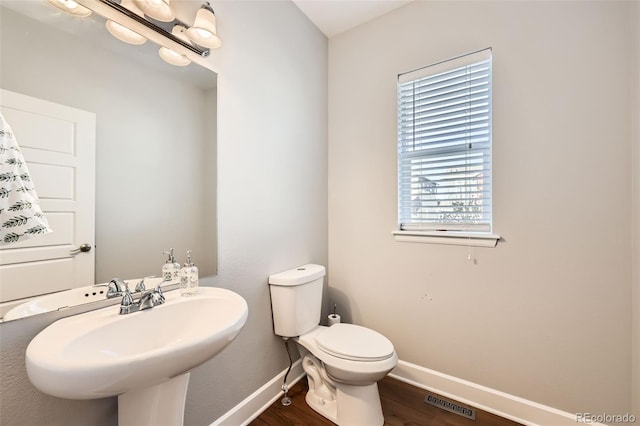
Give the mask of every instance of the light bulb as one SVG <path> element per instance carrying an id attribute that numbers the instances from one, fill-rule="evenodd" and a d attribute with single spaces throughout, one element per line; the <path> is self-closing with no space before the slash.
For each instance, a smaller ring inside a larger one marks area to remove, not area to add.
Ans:
<path id="1" fill-rule="evenodd" d="M 221 46 L 221 40 L 216 34 L 216 17 L 208 3 L 197 11 L 194 25 L 186 31 L 187 36 L 195 43 L 201 46 L 211 48 L 217 48 Z"/>
<path id="2" fill-rule="evenodd" d="M 135 45 L 141 45 L 145 43 L 147 39 L 143 36 L 127 27 L 117 22 L 111 20 L 107 20 L 106 25 L 107 30 L 116 38 L 124 42 Z M 144 16 L 143 12 L 134 4 L 132 0 L 122 0 L 120 5 L 130 11 L 143 18 Z"/>
<path id="3" fill-rule="evenodd" d="M 175 14 L 173 10 L 170 5 L 169 0 L 134 0 L 134 2 L 140 9 L 145 14 L 154 19 L 164 22 L 172 22 L 175 18 Z"/>
<path id="4" fill-rule="evenodd" d="M 64 12 L 74 16 L 81 17 L 88 17 L 93 12 L 89 9 L 79 4 L 73 0 L 48 0 L 49 4 Z"/>
<path id="5" fill-rule="evenodd" d="M 159 54 L 162 59 L 166 62 L 173 65 L 180 66 L 185 66 L 190 64 L 191 60 L 184 55 L 177 52 L 172 49 L 165 47 L 161 47 L 159 50 Z M 175 25 L 171 31 L 172 35 L 173 35 L 186 43 L 190 43 L 185 34 L 185 28 L 180 25 Z"/>

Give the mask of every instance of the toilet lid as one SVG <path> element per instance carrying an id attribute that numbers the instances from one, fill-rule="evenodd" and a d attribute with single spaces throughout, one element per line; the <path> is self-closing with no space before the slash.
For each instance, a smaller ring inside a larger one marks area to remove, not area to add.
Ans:
<path id="1" fill-rule="evenodd" d="M 394 348 L 391 342 L 383 335 L 373 330 L 363 327 L 351 324 L 339 323 L 328 328 L 319 334 L 315 339 L 319 348 L 325 352 L 337 357 L 350 360 L 365 361 L 378 361 L 387 359 L 392 356 L 394 352 Z"/>

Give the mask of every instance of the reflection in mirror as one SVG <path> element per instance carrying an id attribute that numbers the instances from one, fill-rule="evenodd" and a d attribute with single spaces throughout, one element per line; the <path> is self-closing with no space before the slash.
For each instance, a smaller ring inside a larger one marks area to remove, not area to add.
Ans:
<path id="1" fill-rule="evenodd" d="M 0 88 L 95 114 L 95 241 L 67 241 L 69 250 L 87 242 L 95 246 L 95 276 L 90 280 L 64 284 L 59 290 L 91 286 L 95 283 L 104 283 L 115 277 L 131 279 L 160 274 L 166 257 L 162 252 L 174 247 L 178 263 L 184 262 L 186 250 L 192 250 L 194 262 L 200 267 L 200 277 L 216 274 L 216 160 L 215 156 L 217 77 L 212 71 L 194 64 L 181 68 L 169 66 L 159 58 L 157 45 L 139 46 L 124 45 L 104 30 L 104 18 L 94 14 L 80 21 L 54 9 L 45 3 L 3 0 L 0 10 L 0 36 L 3 41 L 0 60 Z M 17 302 L 1 299 L 0 313 L 4 313 Z M 33 284 L 52 281 L 52 276 L 41 276 L 30 280 Z M 29 297 L 43 293 L 34 284 Z M 1 263 L 7 252 L 4 248 L 0 253 L 0 268 L 8 267 Z M 0 286 L 5 286 L 4 270 L 0 269 Z"/>
<path id="2" fill-rule="evenodd" d="M 2 321 L 8 321 L 27 317 L 43 313 L 54 311 L 61 311 L 84 305 L 93 304 L 96 309 L 118 303 L 121 301 L 122 294 L 116 294 L 110 295 L 107 289 L 108 285 L 106 283 L 97 285 L 76 288 L 43 295 L 34 297 L 8 310 L 4 316 Z M 166 291 L 177 288 L 180 285 L 178 281 L 164 283 L 161 278 L 145 278 L 144 282 L 147 289 L 155 288 L 157 285 L 161 285 L 163 290 Z M 142 280 L 137 279 L 125 281 L 133 293 L 134 297 L 139 297 L 139 293 L 133 292 L 136 287 Z"/>

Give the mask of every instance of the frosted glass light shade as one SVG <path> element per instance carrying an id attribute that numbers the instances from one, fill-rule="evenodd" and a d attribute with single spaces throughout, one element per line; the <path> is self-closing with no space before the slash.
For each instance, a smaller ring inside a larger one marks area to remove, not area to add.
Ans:
<path id="1" fill-rule="evenodd" d="M 217 36 L 216 23 L 216 18 L 214 13 L 209 9 L 205 7 L 199 9 L 196 15 L 194 25 L 186 31 L 187 35 L 191 41 L 201 46 L 209 48 L 217 48 L 221 46 L 221 39 Z"/>
<path id="2" fill-rule="evenodd" d="M 79 4 L 73 0 L 48 0 L 49 3 L 55 7 L 71 15 L 79 17 L 88 17 L 93 12 L 89 9 Z"/>
<path id="3" fill-rule="evenodd" d="M 170 5 L 170 0 L 134 0 L 134 3 L 139 7 L 142 12 L 150 17 L 159 21 L 166 22 L 172 22 L 175 18 L 175 14 L 173 10 Z"/>
<path id="4" fill-rule="evenodd" d="M 115 37 L 120 40 L 127 43 L 135 45 L 140 45 L 144 44 L 147 40 L 145 37 L 122 25 L 116 22 L 107 19 L 106 26 L 107 30 Z"/>
<path id="5" fill-rule="evenodd" d="M 166 47 L 161 47 L 159 50 L 159 56 L 166 62 L 173 65 L 178 66 L 185 66 L 190 64 L 191 60 L 186 57 L 186 56 Z M 175 25 L 172 30 L 172 35 L 173 35 L 187 43 L 191 44 L 185 34 L 185 28 L 180 25 Z"/>
<path id="6" fill-rule="evenodd" d="M 124 42 L 135 45 L 141 45 L 145 43 L 147 39 L 138 33 L 112 20 L 106 20 L 106 27 L 111 35 Z M 134 4 L 132 0 L 122 0 L 120 5 L 139 16 L 144 17 L 143 12 Z"/>
<path id="7" fill-rule="evenodd" d="M 192 61 L 185 56 L 178 53 L 173 50 L 163 47 L 159 51 L 159 56 L 166 62 L 172 65 L 179 66 L 185 66 L 190 64 Z"/>

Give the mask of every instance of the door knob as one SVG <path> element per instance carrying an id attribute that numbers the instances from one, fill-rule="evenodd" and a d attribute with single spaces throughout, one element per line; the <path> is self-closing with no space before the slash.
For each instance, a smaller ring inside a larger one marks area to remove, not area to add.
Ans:
<path id="1" fill-rule="evenodd" d="M 90 251 L 92 247 L 90 244 L 86 243 L 84 244 L 83 244 L 78 248 L 71 250 L 70 249 L 70 254 L 73 255 L 75 255 L 81 252 L 88 252 Z"/>

